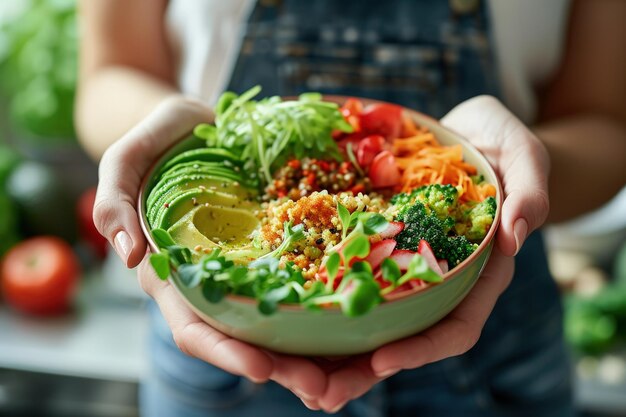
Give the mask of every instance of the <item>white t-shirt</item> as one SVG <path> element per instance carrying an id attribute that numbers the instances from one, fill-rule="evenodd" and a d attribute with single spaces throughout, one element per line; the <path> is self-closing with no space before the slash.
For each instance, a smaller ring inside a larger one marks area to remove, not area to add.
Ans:
<path id="1" fill-rule="evenodd" d="M 570 0 L 488 0 L 488 8 L 491 18 L 495 52 L 501 85 L 502 97 L 508 107 L 528 124 L 534 120 L 536 112 L 536 100 L 534 88 L 544 82 L 554 73 L 561 59 Z M 214 103 L 221 92 L 226 88 L 240 48 L 244 27 L 256 0 L 171 0 L 167 16 L 168 29 L 173 47 L 178 53 L 179 84 L 184 93 L 197 97 L 209 103 Z"/>

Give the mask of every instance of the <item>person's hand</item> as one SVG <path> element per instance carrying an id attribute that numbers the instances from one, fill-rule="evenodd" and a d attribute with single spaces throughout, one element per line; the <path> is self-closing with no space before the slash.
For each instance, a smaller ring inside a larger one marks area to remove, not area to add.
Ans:
<path id="1" fill-rule="evenodd" d="M 263 382 L 271 379 L 290 389 L 301 398 L 317 398 L 326 391 L 326 374 L 312 361 L 302 358 L 270 353 L 227 336 L 209 326 L 187 307 L 169 283 L 158 279 L 148 261 L 147 243 L 142 232 L 135 207 L 142 179 L 151 165 L 170 145 L 190 132 L 196 124 L 213 120 L 212 112 L 200 103 L 180 97 L 174 97 L 163 102 L 148 117 L 119 140 L 106 151 L 100 163 L 99 174 L 100 179 L 94 209 L 94 222 L 100 233 L 107 238 L 125 264 L 132 268 L 139 264 L 138 277 L 142 288 L 155 300 L 172 331 L 174 340 L 181 350 L 187 354 L 201 359 L 234 374 L 243 376 L 255 382 Z"/>
<path id="2" fill-rule="evenodd" d="M 304 401 L 309 408 L 336 412 L 349 401 L 362 395 L 378 382 L 404 369 L 412 369 L 450 357 L 463 354 L 474 346 L 499 296 L 508 287 L 514 272 L 514 256 L 520 249 L 529 233 L 541 226 L 547 217 L 549 206 L 547 183 L 549 168 L 549 160 L 547 152 L 541 143 L 524 124 L 513 115 L 497 100 L 491 97 L 481 96 L 467 101 L 456 107 L 442 120 L 442 124 L 468 138 L 489 160 L 502 182 L 505 198 L 502 209 L 501 223 L 496 236 L 496 245 L 482 275 L 466 298 L 445 318 L 434 326 L 417 335 L 385 345 L 372 353 L 349 359 L 328 373 L 328 384 L 324 395 L 313 401 Z"/>

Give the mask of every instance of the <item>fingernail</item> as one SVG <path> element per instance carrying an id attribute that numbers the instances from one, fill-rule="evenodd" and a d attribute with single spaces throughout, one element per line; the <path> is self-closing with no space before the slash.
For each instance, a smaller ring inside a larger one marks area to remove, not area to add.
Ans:
<path id="1" fill-rule="evenodd" d="M 115 235 L 114 240 L 114 245 L 117 252 L 120 257 L 125 261 L 127 260 L 130 253 L 132 249 L 132 241 L 129 236 L 125 231 L 120 231 Z"/>
<path id="2" fill-rule="evenodd" d="M 528 230 L 528 224 L 526 220 L 521 218 L 514 223 L 513 231 L 516 243 L 516 250 L 515 255 L 519 252 L 527 236 Z"/>
<path id="3" fill-rule="evenodd" d="M 300 398 L 304 400 L 311 401 L 315 398 L 314 397 L 299 390 L 295 389 L 293 389 L 294 394 L 298 396 Z"/>
<path id="4" fill-rule="evenodd" d="M 335 413 L 339 411 L 341 409 L 346 405 L 347 401 L 346 402 L 342 402 L 340 403 L 329 411 L 331 413 Z"/>
<path id="5" fill-rule="evenodd" d="M 379 372 L 375 373 L 378 377 L 385 378 L 395 374 L 399 372 L 400 370 L 400 368 L 392 368 Z"/>
<path id="6" fill-rule="evenodd" d="M 309 409 L 313 411 L 317 411 L 320 410 L 320 407 L 316 405 L 314 405 L 301 398 L 300 397 L 301 402 Z"/>

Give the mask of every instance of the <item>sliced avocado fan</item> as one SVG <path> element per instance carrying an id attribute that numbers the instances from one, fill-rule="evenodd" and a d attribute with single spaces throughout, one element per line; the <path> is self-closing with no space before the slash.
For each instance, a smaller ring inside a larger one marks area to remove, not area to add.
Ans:
<path id="1" fill-rule="evenodd" d="M 220 148 L 200 148 L 187 151 L 177 155 L 168 161 L 162 166 L 157 175 L 160 176 L 171 168 L 180 164 L 188 162 L 219 162 L 229 164 L 234 166 L 240 164 L 239 158 L 228 150 Z"/>

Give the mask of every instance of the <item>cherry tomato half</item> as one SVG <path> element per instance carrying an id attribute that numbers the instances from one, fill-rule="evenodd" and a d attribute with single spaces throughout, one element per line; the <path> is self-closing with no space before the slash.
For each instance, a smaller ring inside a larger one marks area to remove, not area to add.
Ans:
<path id="1" fill-rule="evenodd" d="M 369 175 L 373 188 L 382 188 L 395 186 L 401 181 L 401 175 L 394 156 L 388 151 L 383 151 L 376 156 L 372 162 L 370 168 Z"/>
<path id="2" fill-rule="evenodd" d="M 356 155 L 358 163 L 362 167 L 368 167 L 372 162 L 376 155 L 378 155 L 383 149 L 385 142 L 384 136 L 379 135 L 371 135 L 364 138 L 358 143 L 357 148 Z"/>
<path id="3" fill-rule="evenodd" d="M 366 106 L 360 116 L 360 124 L 362 129 L 369 133 L 382 135 L 388 140 L 399 137 L 403 126 L 402 113 L 402 107 L 396 105 L 385 103 L 377 103 Z"/>
<path id="4" fill-rule="evenodd" d="M 69 244 L 59 238 L 46 236 L 32 238 L 17 245 L 6 254 L 0 269 L 0 277 L 3 296 L 8 303 L 17 310 L 30 314 L 41 315 L 51 315 L 61 313 L 67 310 L 78 281 L 80 270 L 78 261 Z"/>

